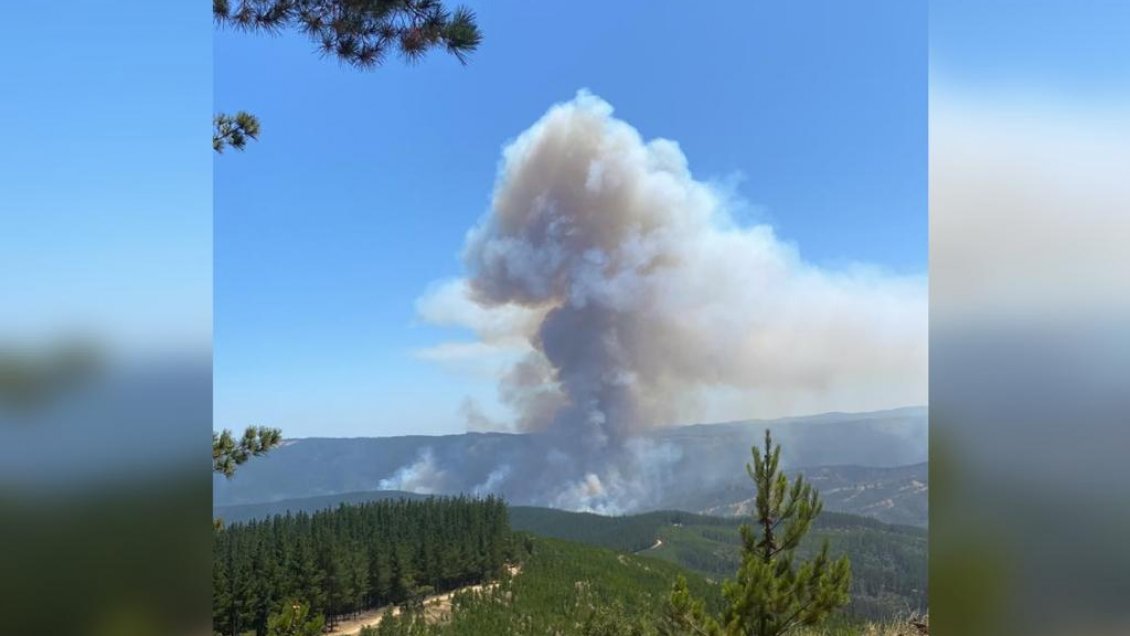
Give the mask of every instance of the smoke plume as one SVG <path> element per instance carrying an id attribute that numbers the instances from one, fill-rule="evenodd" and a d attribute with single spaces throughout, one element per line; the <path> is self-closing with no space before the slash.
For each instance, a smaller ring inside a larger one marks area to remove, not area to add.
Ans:
<path id="1" fill-rule="evenodd" d="M 391 490 L 404 491 L 422 494 L 435 494 L 442 493 L 445 489 L 447 474 L 437 464 L 432 448 L 424 447 L 413 463 L 399 468 L 391 477 L 379 481 L 379 489 L 384 490 Z"/>
<path id="2" fill-rule="evenodd" d="M 926 284 L 923 276 L 899 277 L 863 265 L 831 270 L 808 263 L 767 225 L 742 226 L 733 219 L 734 197 L 693 176 L 677 143 L 664 139 L 644 140 L 632 126 L 613 117 L 611 105 L 583 91 L 572 100 L 555 106 L 504 149 L 489 210 L 468 234 L 464 254 L 466 277 L 436 286 L 418 302 L 421 315 L 432 323 L 465 326 L 477 336 L 474 342 L 444 343 L 420 353 L 431 360 L 490 359 L 504 369 L 499 378 L 499 401 L 513 412 L 512 429 L 539 433 L 546 451 L 524 471 L 515 466 L 505 474 L 543 490 L 546 501 L 565 507 L 613 510 L 641 504 L 648 488 L 662 487 L 661 469 L 671 450 L 639 439 L 641 432 L 703 418 L 732 419 L 833 410 L 866 410 L 926 402 Z"/>

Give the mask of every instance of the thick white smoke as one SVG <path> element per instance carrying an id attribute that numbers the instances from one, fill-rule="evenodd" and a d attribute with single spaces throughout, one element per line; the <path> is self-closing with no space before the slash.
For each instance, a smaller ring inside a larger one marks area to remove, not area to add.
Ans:
<path id="1" fill-rule="evenodd" d="M 927 297 L 924 276 L 900 277 L 862 266 L 830 270 L 807 263 L 767 225 L 743 227 L 731 217 L 732 198 L 693 177 L 677 143 L 663 139 L 645 141 L 632 126 L 613 117 L 611 105 L 583 91 L 572 100 L 555 106 L 504 150 L 489 212 L 468 235 L 464 255 L 467 277 L 437 286 L 418 303 L 422 317 L 435 323 L 466 326 L 478 336 L 475 343 L 444 343 L 421 354 L 444 360 L 489 356 L 505 365 L 500 381 L 500 401 L 514 411 L 514 429 L 545 433 L 560 456 L 541 464 L 557 478 L 557 494 L 581 507 L 596 499 L 609 508 L 625 497 L 635 497 L 639 468 L 663 453 L 629 444 L 637 432 L 701 418 L 734 419 L 836 410 L 867 410 L 926 402 Z"/>
<path id="2" fill-rule="evenodd" d="M 421 494 L 438 494 L 443 492 L 445 488 L 446 473 L 438 466 L 432 448 L 424 448 L 413 463 L 399 468 L 391 477 L 379 481 L 379 489 L 384 490 L 404 491 Z"/>

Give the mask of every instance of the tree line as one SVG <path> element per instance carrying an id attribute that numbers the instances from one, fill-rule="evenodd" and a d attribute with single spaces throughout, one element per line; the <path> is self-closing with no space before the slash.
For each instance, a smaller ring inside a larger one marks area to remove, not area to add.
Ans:
<path id="1" fill-rule="evenodd" d="M 219 527 L 215 532 L 213 572 L 213 632 L 233 636 L 249 632 L 267 636 L 271 619 L 299 603 L 331 627 L 340 619 L 368 609 L 394 604 L 414 604 L 429 594 L 443 592 L 498 577 L 513 554 L 507 507 L 500 498 L 439 497 L 418 501 L 396 500 L 374 502 L 310 514 L 302 513 Z"/>

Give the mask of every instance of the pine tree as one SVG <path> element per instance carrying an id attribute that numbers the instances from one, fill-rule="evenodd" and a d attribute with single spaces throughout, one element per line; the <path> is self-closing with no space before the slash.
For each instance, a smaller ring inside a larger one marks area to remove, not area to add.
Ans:
<path id="1" fill-rule="evenodd" d="M 268 622 L 268 636 L 321 636 L 324 626 L 324 618 L 319 615 L 311 615 L 309 606 L 296 601 L 292 601 L 285 604 L 283 610 L 279 613 L 271 616 Z"/>
<path id="2" fill-rule="evenodd" d="M 257 597 L 250 560 L 243 545 L 237 546 L 233 544 L 228 556 L 230 566 L 229 575 L 227 579 L 230 591 L 229 618 L 227 622 L 231 635 L 241 634 L 246 630 L 251 628 L 252 616 Z"/>
<path id="3" fill-rule="evenodd" d="M 234 632 L 232 605 L 233 601 L 233 591 L 228 575 L 228 563 L 223 559 L 223 555 L 217 553 L 213 568 L 213 593 L 212 597 L 213 609 L 213 631 L 222 634 L 229 634 Z"/>
<path id="4" fill-rule="evenodd" d="M 391 594 L 391 563 L 382 546 L 375 543 L 370 552 L 368 582 L 370 593 L 369 606 L 385 604 Z"/>
<path id="5" fill-rule="evenodd" d="M 666 614 L 659 623 L 659 631 L 664 636 L 683 636 L 687 634 L 692 634 L 700 636 L 716 636 L 722 633 L 719 625 L 715 619 L 708 614 L 702 601 L 695 598 L 689 590 L 685 577 L 680 576 L 673 587 Z"/>
<path id="6" fill-rule="evenodd" d="M 724 582 L 723 593 L 727 606 L 720 621 L 708 616 L 701 603 L 691 597 L 684 582 L 677 583 L 671 595 L 667 620 L 668 631 L 709 635 L 744 636 L 783 636 L 798 627 L 817 625 L 849 600 L 850 564 L 845 556 L 835 561 L 830 559 L 826 540 L 817 556 L 806 562 L 796 562 L 795 552 L 823 507 L 817 492 L 798 475 L 791 484 L 780 468 L 780 446 L 774 446 L 767 429 L 763 452 L 752 449 L 753 463 L 746 468 L 757 489 L 753 524 L 742 525 L 742 557 L 736 580 Z"/>

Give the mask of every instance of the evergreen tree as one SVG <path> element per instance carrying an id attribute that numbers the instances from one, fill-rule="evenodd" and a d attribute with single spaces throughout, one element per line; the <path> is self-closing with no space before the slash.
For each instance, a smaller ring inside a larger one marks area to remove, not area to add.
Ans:
<path id="1" fill-rule="evenodd" d="M 319 615 L 311 615 L 310 608 L 305 604 L 295 601 L 287 602 L 281 612 L 270 617 L 268 624 L 267 636 L 321 636 L 324 626 L 324 618 Z"/>
<path id="2" fill-rule="evenodd" d="M 309 548 L 308 543 L 300 536 L 298 542 L 294 576 L 295 585 L 299 591 L 299 598 L 304 599 L 314 612 L 323 612 L 326 608 L 326 594 L 323 586 L 324 572 L 317 564 L 313 550 Z"/>
<path id="3" fill-rule="evenodd" d="M 680 576 L 673 587 L 665 616 L 661 620 L 659 624 L 660 633 L 664 636 L 682 636 L 688 634 L 703 636 L 716 636 L 722 633 L 719 625 L 716 620 L 707 613 L 703 601 L 696 599 L 689 591 L 685 577 Z"/>
<path id="4" fill-rule="evenodd" d="M 213 567 L 213 628 L 215 632 L 222 634 L 234 633 L 234 626 L 232 622 L 234 615 L 232 611 L 233 591 L 228 575 L 228 568 L 220 560 L 222 555 L 216 555 L 216 560 Z"/>
<path id="5" fill-rule="evenodd" d="M 795 563 L 794 552 L 823 508 L 818 493 L 798 475 L 791 484 L 780 468 L 780 446 L 774 446 L 767 429 L 763 452 L 752 448 L 753 466 L 747 464 L 747 472 L 757 488 L 753 525 L 742 525 L 742 557 L 736 580 L 724 582 L 723 593 L 727 606 L 720 621 L 709 616 L 682 584 L 677 583 L 671 594 L 666 625 L 668 632 L 734 636 L 781 636 L 798 627 L 817 625 L 849 600 L 850 566 L 846 557 L 833 561 L 829 558 L 827 541 L 813 560 Z"/>
<path id="6" fill-rule="evenodd" d="M 230 572 L 226 579 L 229 585 L 229 600 L 227 624 L 231 635 L 240 634 L 251 627 L 257 596 L 252 574 L 250 559 L 246 558 L 246 552 L 245 545 L 236 546 L 234 541 L 228 554 L 230 566 Z"/>

